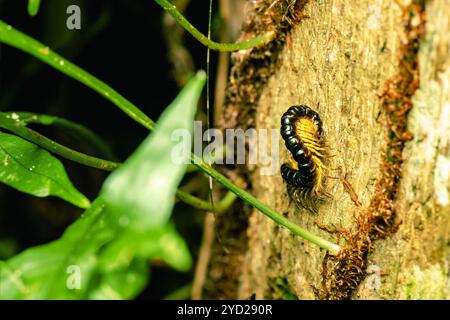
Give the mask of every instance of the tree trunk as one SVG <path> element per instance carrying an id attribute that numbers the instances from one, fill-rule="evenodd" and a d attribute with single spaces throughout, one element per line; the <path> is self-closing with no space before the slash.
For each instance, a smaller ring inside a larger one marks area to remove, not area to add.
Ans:
<path id="1" fill-rule="evenodd" d="M 246 24 L 243 37 L 256 33 L 261 28 L 276 28 L 280 38 L 269 48 L 270 58 L 261 58 L 257 51 L 236 53 L 233 57 L 234 66 L 227 92 L 228 98 L 224 107 L 226 126 L 263 129 L 271 128 L 280 129 L 280 116 L 292 105 L 306 104 L 316 110 L 322 119 L 328 145 L 333 148 L 334 157 L 328 160 L 329 169 L 325 187 L 331 195 L 320 206 L 318 214 L 299 209 L 290 200 L 279 172 L 274 176 L 261 176 L 258 170 L 243 169 L 229 175 L 247 180 L 250 192 L 300 226 L 342 246 L 341 252 L 335 257 L 279 226 L 256 210 L 251 210 L 244 205 L 237 205 L 232 212 L 216 217 L 217 228 L 204 293 L 205 298 L 311 299 L 450 299 L 450 135 L 450 0 L 411 1 L 375 0 L 353 1 L 335 0 L 307 2 L 284 0 L 271 7 L 271 1 L 260 0 Z M 281 164 L 287 160 L 287 152 L 280 137 L 280 146 Z M 266 10 L 279 10 L 277 14 Z"/>

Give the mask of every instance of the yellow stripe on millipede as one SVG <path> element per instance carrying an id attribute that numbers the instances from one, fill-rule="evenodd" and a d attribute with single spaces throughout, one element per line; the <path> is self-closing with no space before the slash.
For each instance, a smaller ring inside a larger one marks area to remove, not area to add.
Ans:
<path id="1" fill-rule="evenodd" d="M 301 118 L 296 121 L 295 126 L 295 131 L 297 138 L 301 140 L 306 152 L 311 158 L 313 165 L 312 170 L 316 172 L 316 179 L 315 184 L 313 188 L 314 193 L 319 193 L 322 188 L 322 183 L 323 173 L 326 167 L 321 159 L 326 155 L 327 146 L 323 146 L 319 133 L 319 129 L 315 123 L 311 119 L 305 118 Z"/>

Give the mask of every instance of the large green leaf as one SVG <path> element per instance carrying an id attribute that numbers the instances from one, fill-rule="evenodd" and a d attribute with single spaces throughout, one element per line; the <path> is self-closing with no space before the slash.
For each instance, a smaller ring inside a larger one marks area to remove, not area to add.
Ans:
<path id="1" fill-rule="evenodd" d="M 17 136 L 0 132 L 0 181 L 20 191 L 40 197 L 45 197 L 51 195 L 59 197 L 81 208 L 87 208 L 90 204 L 89 200 L 77 190 L 75 188 L 70 181 L 61 162 L 45 150 Z"/>
<path id="2" fill-rule="evenodd" d="M 147 208 L 143 208 L 144 203 L 140 202 L 141 198 L 137 197 L 138 205 L 134 204 L 128 192 L 114 194 L 118 197 L 125 196 L 124 201 L 130 205 L 130 210 L 121 207 L 118 200 L 112 201 L 108 189 L 92 203 L 91 207 L 74 223 L 68 228 L 60 239 L 48 244 L 28 249 L 5 262 L 0 261 L 0 299 L 126 299 L 135 297 L 147 284 L 149 273 L 149 259 L 162 260 L 177 270 L 186 271 L 191 267 L 192 261 L 187 245 L 171 223 L 167 223 L 172 209 L 176 187 L 183 174 L 185 166 L 166 162 L 165 166 L 173 169 L 162 168 L 160 158 L 167 159 L 175 142 L 170 141 L 171 130 L 181 127 L 191 130 L 194 112 L 198 97 L 204 82 L 204 77 L 201 73 L 189 83 L 163 115 L 158 123 L 158 129 L 147 138 L 132 157 L 140 161 L 126 161 L 122 174 L 109 177 L 105 184 L 112 183 L 112 190 L 116 190 L 115 179 L 125 179 L 127 183 L 130 177 L 136 177 L 134 170 L 146 175 L 149 181 L 155 181 L 153 175 L 167 181 L 163 186 L 155 183 L 145 186 L 151 190 L 144 190 L 130 186 L 135 193 L 144 192 L 149 199 Z M 71 286 L 74 275 L 73 270 L 80 275 L 79 288 Z M 169 203 L 157 206 L 151 202 L 159 201 L 152 195 L 156 195 Z M 157 147 L 158 155 L 140 153 Z M 145 162 L 141 157 L 145 155 L 149 158 Z M 108 201 L 104 200 L 104 195 L 109 196 Z M 151 169 L 155 167 L 162 171 Z M 176 119 L 184 120 L 179 123 Z M 152 179 L 148 176 L 150 171 Z M 164 210 L 160 212 L 152 210 Z M 151 148 L 145 145 L 150 144 Z"/>
<path id="3" fill-rule="evenodd" d="M 161 116 L 155 130 L 137 149 L 126 161 L 122 166 L 112 173 L 103 186 L 102 195 L 120 223 L 130 223 L 129 228 L 137 230 L 146 230 L 164 225 L 167 221 L 173 208 L 175 191 L 186 169 L 186 164 L 181 163 L 172 158 L 172 151 L 179 142 L 172 140 L 172 133 L 177 129 L 192 133 L 194 116 L 198 99 L 204 83 L 205 78 L 203 74 L 192 79 Z"/>
<path id="4" fill-rule="evenodd" d="M 184 271 L 190 267 L 192 262 L 185 242 L 177 233 L 174 227 L 170 224 L 153 233 L 139 234 L 118 228 L 108 222 L 109 216 L 103 200 L 99 198 L 92 205 L 74 224 L 69 227 L 61 238 L 49 244 L 31 248 L 5 262 L 0 262 L 0 299 L 125 299 L 134 297 L 144 288 L 148 280 L 148 259 L 161 259 L 176 269 Z M 77 277 L 79 272 L 79 287 L 68 285 L 73 277 Z"/>

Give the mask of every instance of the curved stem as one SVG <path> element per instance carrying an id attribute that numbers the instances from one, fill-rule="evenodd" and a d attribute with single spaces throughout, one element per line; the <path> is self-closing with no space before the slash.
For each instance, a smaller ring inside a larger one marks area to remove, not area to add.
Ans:
<path id="1" fill-rule="evenodd" d="M 19 121 L 10 118 L 4 113 L 0 112 L 0 127 L 12 132 L 21 137 L 40 146 L 45 149 L 60 156 L 72 161 L 88 166 L 104 170 L 112 171 L 120 165 L 119 163 L 105 160 L 87 155 L 64 146 L 48 138 L 33 130 L 26 127 Z"/>
<path id="2" fill-rule="evenodd" d="M 214 203 L 214 205 L 210 202 L 201 199 L 181 190 L 177 190 L 176 194 L 179 199 L 184 202 L 198 209 L 212 212 L 221 213 L 225 212 L 234 202 L 238 198 L 234 193 L 229 191 L 218 203 Z"/>
<path id="3" fill-rule="evenodd" d="M 258 46 L 263 45 L 269 42 L 274 39 L 275 33 L 272 31 L 267 32 L 262 35 L 246 40 L 234 43 L 218 43 L 211 40 L 191 24 L 189 22 L 176 8 L 176 6 L 171 3 L 167 0 L 153 0 L 158 4 L 165 10 L 188 32 L 195 38 L 204 45 L 209 48 L 213 50 L 222 51 L 236 51 L 243 50 Z"/>
<path id="4" fill-rule="evenodd" d="M 55 116 L 44 114 L 37 114 L 29 112 L 4 112 L 4 114 L 11 117 L 15 116 L 19 119 L 25 123 L 25 125 L 32 123 L 42 125 L 52 125 L 63 128 L 72 133 L 75 137 L 79 139 L 83 139 L 89 142 L 100 152 L 102 156 L 112 160 L 116 160 L 117 158 L 104 140 L 100 137 L 93 131 L 86 127 L 82 125 L 66 119 Z"/>

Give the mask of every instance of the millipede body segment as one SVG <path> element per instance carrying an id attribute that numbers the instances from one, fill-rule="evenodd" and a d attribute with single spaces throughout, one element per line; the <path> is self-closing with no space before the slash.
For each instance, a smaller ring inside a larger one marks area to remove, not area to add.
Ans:
<path id="1" fill-rule="evenodd" d="M 286 146 L 290 153 L 288 163 L 284 163 L 281 167 L 281 175 L 288 185 L 304 193 L 313 193 L 317 195 L 323 191 L 322 182 L 324 174 L 325 166 L 323 161 L 326 154 L 326 147 L 324 143 L 323 134 L 322 122 L 317 112 L 305 105 L 300 105 L 296 106 L 291 106 L 283 115 L 281 119 L 281 127 L 280 131 Z"/>

